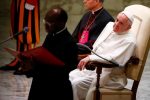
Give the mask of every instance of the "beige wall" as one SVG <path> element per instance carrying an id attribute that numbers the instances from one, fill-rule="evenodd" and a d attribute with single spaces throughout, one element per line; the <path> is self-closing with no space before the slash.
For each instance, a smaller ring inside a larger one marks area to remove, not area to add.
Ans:
<path id="1" fill-rule="evenodd" d="M 41 9 L 42 15 L 44 11 L 44 14 L 46 10 L 53 5 L 59 5 L 63 7 L 68 13 L 69 17 L 68 23 L 66 24 L 68 24 L 68 28 L 70 32 L 72 32 L 80 19 L 84 12 L 83 3 L 82 5 L 82 0 L 41 0 Z M 104 0 L 104 7 L 115 17 L 118 12 L 124 9 L 124 7 L 125 7 L 131 4 L 142 4 L 146 6 L 150 6 L 150 0 Z"/>

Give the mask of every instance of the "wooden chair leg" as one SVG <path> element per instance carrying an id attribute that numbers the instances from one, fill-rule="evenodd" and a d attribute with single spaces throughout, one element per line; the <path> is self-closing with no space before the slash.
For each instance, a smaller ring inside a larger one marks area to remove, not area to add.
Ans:
<path id="1" fill-rule="evenodd" d="M 94 100 L 100 100 L 100 95 L 99 86 L 100 88 L 99 84 L 100 80 L 100 76 L 102 68 L 103 67 L 97 67 L 96 74 L 97 72 L 97 79 L 96 84 L 96 88 L 94 96 Z"/>
<path id="2" fill-rule="evenodd" d="M 133 82 L 132 91 L 133 94 L 132 95 L 132 100 L 136 100 L 136 95 L 139 83 L 139 81 L 135 81 Z"/>

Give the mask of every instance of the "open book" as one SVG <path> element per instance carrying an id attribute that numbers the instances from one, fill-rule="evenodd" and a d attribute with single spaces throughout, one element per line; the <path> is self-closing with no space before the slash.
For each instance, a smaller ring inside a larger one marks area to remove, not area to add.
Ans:
<path id="1" fill-rule="evenodd" d="M 38 63 L 49 65 L 60 66 L 64 66 L 65 65 L 63 61 L 62 61 L 54 55 L 49 51 L 43 47 L 41 46 L 27 51 L 21 52 L 22 55 L 26 57 L 26 58 L 30 58 L 30 56 L 32 56 L 32 60 L 37 62 Z M 20 55 L 19 57 L 20 52 L 17 51 L 13 49 L 9 48 L 4 48 L 5 50 L 13 56 L 17 58 L 21 61 L 23 61 L 20 57 Z"/>
<path id="2" fill-rule="evenodd" d="M 4 49 L 13 56 L 19 59 L 18 54 L 19 56 L 19 52 L 11 48 L 9 48 L 5 47 Z"/>

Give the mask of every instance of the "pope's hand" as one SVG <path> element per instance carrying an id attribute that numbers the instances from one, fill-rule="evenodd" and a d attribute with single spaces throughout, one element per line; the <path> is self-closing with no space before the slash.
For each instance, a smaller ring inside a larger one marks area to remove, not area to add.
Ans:
<path id="1" fill-rule="evenodd" d="M 90 59 L 88 56 L 80 60 L 80 62 L 79 62 L 77 67 L 81 70 L 82 70 L 86 67 L 85 66 Z"/>

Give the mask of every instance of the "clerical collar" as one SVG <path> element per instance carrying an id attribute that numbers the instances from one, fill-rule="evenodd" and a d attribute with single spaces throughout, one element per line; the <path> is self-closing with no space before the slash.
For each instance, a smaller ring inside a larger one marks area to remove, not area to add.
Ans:
<path id="1" fill-rule="evenodd" d="M 63 28 L 63 29 L 59 31 L 54 34 L 53 35 L 53 36 L 60 33 L 66 29 L 66 27 Z"/>
<path id="2" fill-rule="evenodd" d="M 93 11 L 92 12 L 91 10 L 92 14 L 96 14 L 97 13 L 103 9 L 103 7 L 98 8 L 97 10 Z"/>

